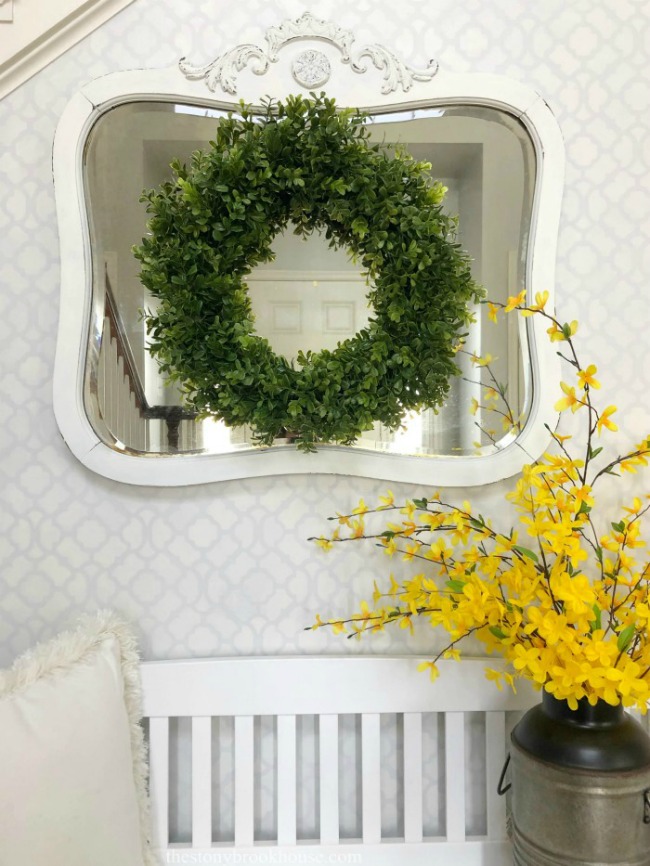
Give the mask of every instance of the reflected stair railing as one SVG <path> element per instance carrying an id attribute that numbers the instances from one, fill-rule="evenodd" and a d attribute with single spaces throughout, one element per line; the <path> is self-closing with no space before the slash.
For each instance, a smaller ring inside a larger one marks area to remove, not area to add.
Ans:
<path id="1" fill-rule="evenodd" d="M 103 332 L 97 372 L 97 390 L 100 413 L 112 435 L 128 449 L 145 452 L 156 450 L 149 421 L 156 420 L 164 422 L 164 434 L 160 449 L 171 453 L 201 451 L 200 430 L 195 421 L 197 414 L 177 405 L 150 405 L 146 397 L 144 386 L 125 329 L 108 273 L 105 277 Z"/>

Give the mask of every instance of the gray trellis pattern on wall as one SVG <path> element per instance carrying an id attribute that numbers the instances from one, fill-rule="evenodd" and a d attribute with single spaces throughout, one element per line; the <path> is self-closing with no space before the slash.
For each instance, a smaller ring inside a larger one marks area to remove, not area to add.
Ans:
<path id="1" fill-rule="evenodd" d="M 353 30 L 362 42 L 381 42 L 417 66 L 433 57 L 450 70 L 495 72 L 523 80 L 542 93 L 559 119 L 567 147 L 567 174 L 557 270 L 559 310 L 566 319 L 580 318 L 583 356 L 598 365 L 607 401 L 618 405 L 622 434 L 634 443 L 650 429 L 650 353 L 646 350 L 650 328 L 650 92 L 645 51 L 650 35 L 650 7 L 641 0 L 543 0 L 535 5 L 523 0 L 450 0 L 356 3 L 246 0 L 242 3 L 138 0 L 0 103 L 0 350 L 2 354 L 1 405 L 0 665 L 85 611 L 112 606 L 137 623 L 146 657 L 255 654 L 429 652 L 437 642 L 426 631 L 386 633 L 361 643 L 303 630 L 315 615 L 349 610 L 355 599 L 371 594 L 373 577 L 388 574 L 388 560 L 370 548 L 355 547 L 324 556 L 304 540 L 328 530 L 324 517 L 364 498 L 372 503 L 385 488 L 380 482 L 325 476 L 271 477 L 181 489 L 131 488 L 89 473 L 69 454 L 58 433 L 52 412 L 51 381 L 58 308 L 58 241 L 51 176 L 51 145 L 56 122 L 70 96 L 87 80 L 118 69 L 170 65 L 182 55 L 206 59 L 240 41 L 260 42 L 267 27 L 308 10 Z M 483 513 L 502 514 L 505 482 L 471 494 Z M 611 491 L 611 503 L 650 487 L 647 474 Z M 424 490 L 394 484 L 396 497 L 427 494 Z M 436 750 L 433 728 L 428 749 Z"/>

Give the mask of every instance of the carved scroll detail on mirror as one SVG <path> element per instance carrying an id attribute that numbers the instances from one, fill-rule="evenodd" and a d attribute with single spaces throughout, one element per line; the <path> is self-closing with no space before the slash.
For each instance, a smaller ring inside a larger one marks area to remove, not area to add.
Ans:
<path id="1" fill-rule="evenodd" d="M 145 216 L 137 203 L 142 188 L 160 184 L 173 156 L 185 160 L 213 136 L 216 124 L 238 104 L 222 95 L 235 90 L 244 101 L 258 107 L 267 96 L 282 99 L 296 91 L 295 58 L 312 50 L 305 76 L 325 75 L 326 64 L 314 61 L 321 53 L 332 69 L 325 91 L 341 106 L 371 107 L 370 129 L 377 141 L 403 141 L 419 160 L 437 159 L 435 171 L 449 188 L 449 208 L 459 214 L 463 240 L 477 263 L 478 281 L 505 292 L 526 287 L 530 295 L 553 289 L 555 249 L 563 178 L 563 147 L 558 126 L 542 97 L 517 82 L 497 76 L 417 72 L 379 45 L 354 51 L 350 32 L 308 15 L 268 31 L 266 49 L 244 42 L 204 67 L 188 67 L 183 78 L 177 68 L 119 73 L 90 82 L 72 99 L 59 124 L 55 141 L 54 168 L 62 254 L 61 313 L 55 370 L 54 399 L 56 418 L 66 443 L 85 466 L 110 478 L 133 484 L 180 485 L 254 476 L 294 473 L 336 473 L 439 486 L 481 485 L 510 476 L 545 449 L 552 424 L 559 362 L 537 321 L 526 321 L 522 333 L 503 334 L 497 347 L 508 382 L 521 391 L 526 420 L 521 435 L 502 435 L 497 444 L 483 443 L 478 456 L 473 445 L 472 419 L 463 427 L 461 448 L 438 449 L 452 434 L 440 429 L 441 417 L 426 418 L 393 440 L 377 429 L 351 447 L 326 446 L 309 455 L 298 453 L 289 442 L 261 451 L 251 446 L 246 427 L 210 430 L 186 416 L 178 395 L 156 378 L 136 313 L 148 300 L 138 289 L 137 267 L 129 252 L 145 231 Z M 325 323 L 320 340 L 337 342 L 362 327 L 367 285 L 346 259 L 325 260 L 317 248 L 285 248 L 279 236 L 276 263 L 251 275 L 249 287 L 264 320 L 280 342 L 277 350 L 291 358 L 313 331 L 310 316 L 316 312 Z M 529 148 L 520 171 L 505 152 L 499 126 Z M 106 383 L 115 372 L 130 408 L 114 420 L 106 407 L 115 394 Z M 529 193 L 516 204 L 503 207 L 504 175 L 511 184 L 518 172 Z M 122 117 L 117 148 L 101 135 Z M 457 380 L 466 407 L 473 384 Z M 417 102 L 400 95 L 418 80 Z M 294 39 L 304 41 L 296 52 L 280 50 Z M 514 231 L 497 247 L 494 232 Z M 487 139 L 475 136 L 477 122 L 490 132 Z M 379 94 L 381 75 L 371 73 L 371 65 L 384 71 L 384 86 Z M 492 353 L 493 331 L 480 348 Z M 452 417 L 465 417 L 465 410 L 451 406 Z M 103 159 L 93 165 L 87 160 L 101 150 Z M 471 177 L 479 187 L 466 186 Z"/>
<path id="2" fill-rule="evenodd" d="M 301 17 L 295 20 L 287 20 L 280 25 L 269 29 L 265 36 L 268 46 L 266 50 L 250 43 L 240 45 L 224 53 L 208 64 L 196 66 L 189 63 L 183 57 L 179 62 L 180 71 L 190 80 L 204 80 L 208 89 L 215 93 L 219 87 L 226 93 L 233 95 L 237 94 L 237 74 L 251 64 L 251 70 L 257 75 L 263 75 L 268 71 L 270 64 L 277 62 L 279 51 L 289 43 L 297 40 L 314 39 L 327 42 L 339 49 L 342 63 L 350 64 L 350 68 L 357 74 L 364 74 L 369 67 L 362 60 L 367 57 L 377 69 L 384 72 L 381 93 L 388 94 L 400 88 L 406 93 L 410 90 L 414 81 L 423 82 L 430 81 L 438 71 L 438 63 L 432 59 L 425 70 L 413 69 L 382 45 L 374 44 L 363 47 L 358 51 L 356 60 L 352 59 L 351 48 L 355 38 L 351 32 L 333 23 L 316 18 L 306 11 Z M 294 72 L 294 79 L 306 89 L 325 84 L 329 77 L 329 73 L 311 80 L 311 76 L 302 77 Z M 311 52 L 319 54 L 328 65 L 327 58 L 320 52 Z"/>

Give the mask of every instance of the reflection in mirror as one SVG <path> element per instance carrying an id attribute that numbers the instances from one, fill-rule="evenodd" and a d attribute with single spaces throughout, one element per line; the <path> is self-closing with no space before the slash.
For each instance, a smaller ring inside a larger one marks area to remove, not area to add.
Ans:
<path id="1" fill-rule="evenodd" d="M 93 270 L 93 291 L 84 387 L 85 410 L 96 433 L 113 449 L 138 453 L 221 453 L 255 448 L 247 427 L 231 429 L 211 419 L 199 421 L 183 407 L 179 387 L 166 383 L 148 352 L 142 310 L 155 303 L 138 280 L 139 265 L 130 250 L 146 234 L 146 211 L 139 199 L 142 189 L 156 187 L 170 176 L 169 164 L 175 157 L 187 162 L 194 150 L 207 147 L 223 112 L 164 102 L 123 103 L 102 115 L 91 129 L 85 150 L 84 179 L 90 223 Z M 536 172 L 534 146 L 523 126 L 514 117 L 493 108 L 463 106 L 440 107 L 374 115 L 368 121 L 372 140 L 401 145 L 417 159 L 432 163 L 431 174 L 448 188 L 444 208 L 458 218 L 458 240 L 471 256 L 473 275 L 494 300 L 503 301 L 523 288 Z M 514 434 L 502 428 L 499 411 L 476 407 L 491 374 L 507 388 L 507 400 L 514 416 L 524 421 L 531 403 L 530 364 L 525 332 L 514 317 L 502 317 L 497 325 L 488 320 L 486 307 L 480 307 L 466 340 L 465 352 L 458 355 L 461 375 L 452 381 L 447 401 L 439 410 L 410 415 L 402 429 L 391 432 L 378 423 L 351 447 L 404 454 L 453 456 L 488 453 L 511 442 Z M 299 350 L 333 348 L 363 327 L 372 311 L 367 309 L 365 277 L 343 249 L 333 250 L 317 233 L 305 240 L 287 231 L 274 239 L 275 261 L 255 268 L 247 281 L 258 332 L 270 341 L 274 351 L 293 359 Z M 472 365 L 470 355 L 491 356 L 490 370 Z"/>

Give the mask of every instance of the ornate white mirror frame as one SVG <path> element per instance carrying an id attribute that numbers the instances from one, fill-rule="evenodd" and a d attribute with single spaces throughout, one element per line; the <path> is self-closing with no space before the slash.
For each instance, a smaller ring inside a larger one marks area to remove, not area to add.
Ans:
<path id="1" fill-rule="evenodd" d="M 522 84 L 504 77 L 480 74 L 453 74 L 439 69 L 433 61 L 423 70 L 411 69 L 380 44 L 353 49 L 354 37 L 349 31 L 306 14 L 296 21 L 288 21 L 267 31 L 265 49 L 249 44 L 237 46 L 201 68 L 182 61 L 169 69 L 120 72 L 92 81 L 73 97 L 60 120 L 54 143 L 54 172 L 61 247 L 61 307 L 54 378 L 54 407 L 59 428 L 69 448 L 86 467 L 111 479 L 138 485 L 186 485 L 253 476 L 307 473 L 335 473 L 438 486 L 469 486 L 490 483 L 516 474 L 524 463 L 540 455 L 549 442 L 548 428 L 557 422 L 555 386 L 559 376 L 559 360 L 545 334 L 541 316 L 526 320 L 532 386 L 527 420 L 521 433 L 481 456 L 415 456 L 328 445 L 309 455 L 289 447 L 202 454 L 142 454 L 112 448 L 99 437 L 88 420 L 84 402 L 84 375 L 92 297 L 92 250 L 84 190 L 83 159 L 89 132 L 100 117 L 118 105 L 136 102 L 173 102 L 225 110 L 242 100 L 256 107 L 269 95 L 279 99 L 296 92 L 324 91 L 340 105 L 359 107 L 370 114 L 466 105 L 498 109 L 518 119 L 528 133 L 535 149 L 536 172 L 525 279 L 529 299 L 541 291 L 549 291 L 552 309 L 556 244 L 564 173 L 564 150 L 558 124 L 541 96 Z"/>

